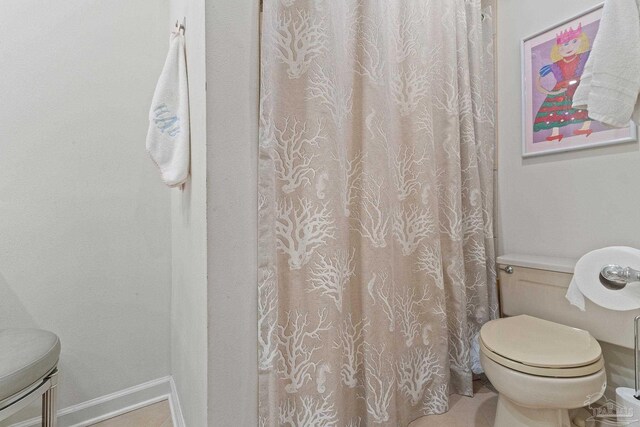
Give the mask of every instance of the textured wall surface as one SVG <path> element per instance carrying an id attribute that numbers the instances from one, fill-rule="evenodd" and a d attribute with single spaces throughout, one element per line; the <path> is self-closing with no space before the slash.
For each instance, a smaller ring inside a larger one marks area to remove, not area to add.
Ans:
<path id="1" fill-rule="evenodd" d="M 211 426 L 253 427 L 257 425 L 257 283 L 256 265 L 257 177 L 259 51 L 258 46 L 258 0 L 217 0 L 207 2 L 207 133 L 208 215 L 209 341 L 208 367 L 209 395 L 208 419 Z"/>
<path id="2" fill-rule="evenodd" d="M 637 187 L 640 180 L 640 153 L 638 143 L 611 146 L 525 159 L 521 158 L 521 90 L 520 43 L 522 39 L 576 15 L 599 3 L 597 0 L 568 0 L 560 2 L 552 0 L 498 0 L 498 48 L 499 210 L 499 254 L 518 253 L 578 258 L 590 250 L 609 245 L 626 245 L 640 247 L 640 224 L 637 213 L 640 209 Z"/>
<path id="3" fill-rule="evenodd" d="M 207 406 L 207 237 L 206 202 L 207 198 L 206 121 L 205 16 L 205 0 L 170 0 L 170 25 L 185 18 L 185 38 L 189 79 L 191 131 L 191 176 L 184 189 L 172 189 L 172 268 L 171 351 L 171 368 L 181 402 L 186 425 L 195 427 L 206 426 Z"/>
<path id="4" fill-rule="evenodd" d="M 171 264 L 169 192 L 145 150 L 148 108 L 167 47 L 168 2 L 152 0 L 128 1 L 73 0 L 53 3 L 34 0 L 7 0 L 0 7 L 0 23 L 5 30 L 0 49 L 0 92 L 3 98 L 0 115 L 0 327 L 36 327 L 49 329 L 60 335 L 62 341 L 60 403 L 62 408 L 170 374 L 169 325 Z M 26 411 L 24 417 L 39 413 Z"/>

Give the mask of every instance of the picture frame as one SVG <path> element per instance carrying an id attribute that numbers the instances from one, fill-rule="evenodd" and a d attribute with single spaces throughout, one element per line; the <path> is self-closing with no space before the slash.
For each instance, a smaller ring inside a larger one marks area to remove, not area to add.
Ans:
<path id="1" fill-rule="evenodd" d="M 602 14 L 603 3 L 523 39 L 521 43 L 522 99 L 522 157 L 529 157 L 629 142 L 637 141 L 637 127 L 632 121 L 626 128 L 614 128 L 597 121 L 589 119 L 587 110 L 573 109 L 571 104 L 597 31 Z"/>

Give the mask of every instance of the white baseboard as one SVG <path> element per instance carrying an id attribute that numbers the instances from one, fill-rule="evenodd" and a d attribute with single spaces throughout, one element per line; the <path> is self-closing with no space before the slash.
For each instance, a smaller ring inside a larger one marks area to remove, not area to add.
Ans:
<path id="1" fill-rule="evenodd" d="M 179 400 L 172 377 L 168 376 L 154 380 L 66 408 L 58 411 L 58 427 L 85 427 L 163 400 L 169 400 L 173 423 L 175 427 L 185 427 Z M 14 424 L 10 427 L 40 427 L 41 420 L 39 416 L 25 421 Z"/>
<path id="2" fill-rule="evenodd" d="M 185 423 L 181 407 L 179 398 L 173 377 L 169 377 L 170 383 L 171 392 L 170 397 L 170 404 L 172 416 L 173 426 L 176 427 L 185 427 Z"/>

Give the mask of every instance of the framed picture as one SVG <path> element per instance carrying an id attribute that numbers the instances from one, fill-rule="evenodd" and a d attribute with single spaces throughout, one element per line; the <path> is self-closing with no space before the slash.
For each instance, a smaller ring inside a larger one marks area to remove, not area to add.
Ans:
<path id="1" fill-rule="evenodd" d="M 577 16 L 522 40 L 523 136 L 523 157 L 547 154 L 632 141 L 636 141 L 636 126 L 631 122 L 627 128 L 613 128 L 589 118 L 587 110 L 572 108 L 573 96 L 578 85 L 594 39 L 597 33 L 602 13 L 602 4 Z"/>

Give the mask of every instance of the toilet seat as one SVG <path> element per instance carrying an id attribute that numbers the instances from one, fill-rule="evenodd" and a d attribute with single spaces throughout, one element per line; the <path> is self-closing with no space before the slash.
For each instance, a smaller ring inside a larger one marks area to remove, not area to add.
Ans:
<path id="1" fill-rule="evenodd" d="M 599 371 L 604 367 L 604 362 L 602 357 L 593 364 L 582 366 L 563 368 L 550 368 L 531 366 L 506 358 L 487 349 L 483 342 L 480 343 L 481 350 L 488 358 L 501 365 L 510 369 L 523 373 L 537 376 L 563 378 L 572 378 L 590 375 Z"/>
<path id="2" fill-rule="evenodd" d="M 480 333 L 480 344 L 481 350 L 488 358 L 501 365 L 516 371 L 537 376 L 573 378 L 593 374 L 603 369 L 604 365 L 601 349 L 597 341 L 586 331 L 525 315 L 521 315 L 491 321 L 484 325 Z"/>

